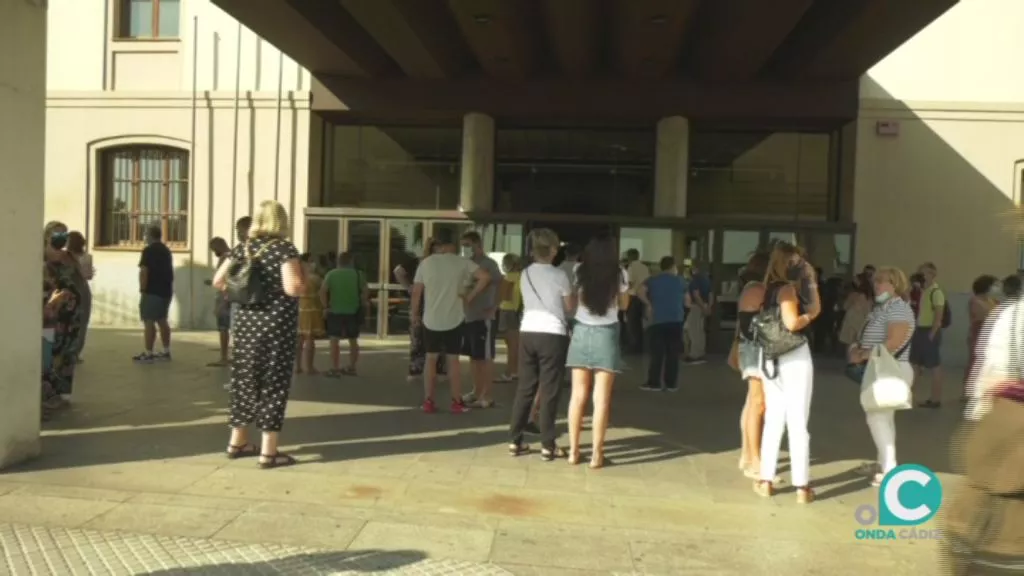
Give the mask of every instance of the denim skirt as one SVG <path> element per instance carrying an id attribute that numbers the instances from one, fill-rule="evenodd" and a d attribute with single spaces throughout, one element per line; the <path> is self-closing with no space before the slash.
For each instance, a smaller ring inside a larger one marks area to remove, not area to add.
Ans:
<path id="1" fill-rule="evenodd" d="M 583 368 L 617 373 L 622 371 L 622 363 L 620 347 L 620 329 L 618 323 L 603 325 L 590 325 L 577 322 L 573 328 L 572 335 L 567 354 L 566 366 L 570 368 Z"/>

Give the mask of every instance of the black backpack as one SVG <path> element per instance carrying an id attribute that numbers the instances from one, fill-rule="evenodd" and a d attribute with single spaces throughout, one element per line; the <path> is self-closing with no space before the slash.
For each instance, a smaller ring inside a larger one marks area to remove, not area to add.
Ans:
<path id="1" fill-rule="evenodd" d="M 951 324 L 951 313 L 950 308 L 948 300 L 943 307 L 943 312 L 941 320 L 941 326 L 943 329 L 948 328 Z M 935 307 L 934 302 L 934 296 L 937 290 L 937 289 L 930 292 L 929 302 L 934 310 Z"/>
<path id="2" fill-rule="evenodd" d="M 239 259 L 234 259 L 230 265 L 225 283 L 225 290 L 228 300 L 232 303 L 243 305 L 253 305 L 265 302 L 269 289 L 264 284 L 261 273 L 263 264 L 259 258 L 273 242 L 268 240 L 255 254 L 250 253 L 250 245 L 248 240 L 241 250 L 246 257 Z"/>
<path id="3" fill-rule="evenodd" d="M 779 290 L 783 284 L 776 284 L 765 296 L 765 301 L 760 312 L 752 318 L 750 328 L 753 343 L 759 347 L 762 353 L 762 369 L 768 378 L 774 378 L 777 374 L 777 361 L 779 357 L 798 348 L 808 342 L 803 334 L 790 331 L 785 325 L 781 317 L 781 309 L 777 301 Z M 775 375 L 768 375 L 767 364 L 771 360 L 775 365 Z"/>

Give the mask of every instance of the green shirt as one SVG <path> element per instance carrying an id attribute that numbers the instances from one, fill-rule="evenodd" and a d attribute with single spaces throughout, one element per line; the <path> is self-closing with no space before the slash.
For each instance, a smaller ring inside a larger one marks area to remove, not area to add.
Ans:
<path id="1" fill-rule="evenodd" d="M 362 301 L 361 294 L 366 287 L 365 276 L 354 268 L 338 268 L 328 272 L 323 282 L 327 288 L 329 304 L 329 312 L 336 314 L 354 314 L 359 310 Z"/>

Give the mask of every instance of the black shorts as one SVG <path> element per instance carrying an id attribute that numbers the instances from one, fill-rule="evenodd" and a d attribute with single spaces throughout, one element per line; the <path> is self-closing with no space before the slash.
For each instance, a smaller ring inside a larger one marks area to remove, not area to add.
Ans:
<path id="1" fill-rule="evenodd" d="M 941 357 L 940 353 L 942 342 L 942 333 L 940 329 L 933 340 L 930 335 L 932 327 L 919 327 L 915 329 L 912 339 L 909 358 L 912 365 L 928 369 L 939 367 L 941 364 Z"/>
<path id="2" fill-rule="evenodd" d="M 496 331 L 493 326 L 494 322 L 490 320 L 466 321 L 462 326 L 462 343 L 460 355 L 468 357 L 475 361 L 494 360 L 496 348 Z"/>
<path id="3" fill-rule="evenodd" d="M 359 315 L 355 314 L 342 314 L 328 313 L 325 322 L 325 330 L 328 337 L 332 339 L 347 339 L 351 340 L 358 339 L 361 327 L 361 323 Z"/>
<path id="4" fill-rule="evenodd" d="M 171 297 L 165 297 L 152 294 L 142 294 L 140 299 L 139 310 L 141 319 L 146 322 L 151 322 L 167 320 L 171 301 Z"/>
<path id="5" fill-rule="evenodd" d="M 423 329 L 423 341 L 424 349 L 427 354 L 438 354 L 442 353 L 453 354 L 459 354 L 462 345 L 463 325 L 459 325 L 452 329 L 443 331 L 435 331 L 425 327 Z"/>

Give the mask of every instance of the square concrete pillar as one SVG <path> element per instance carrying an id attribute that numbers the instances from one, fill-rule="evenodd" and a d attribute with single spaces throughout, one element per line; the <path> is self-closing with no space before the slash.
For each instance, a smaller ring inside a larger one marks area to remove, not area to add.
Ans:
<path id="1" fill-rule="evenodd" d="M 654 217 L 685 217 L 687 213 L 687 194 L 689 163 L 689 123 L 686 118 L 676 116 L 661 119 L 657 124 L 657 137 L 655 166 Z"/>
<path id="2" fill-rule="evenodd" d="M 469 113 L 464 116 L 460 192 L 460 209 L 464 212 L 491 212 L 494 204 L 494 187 L 495 123 L 492 117 L 481 113 Z"/>
<path id="3" fill-rule="evenodd" d="M 3 121 L 0 137 L 0 223 L 4 238 L 0 245 L 0 260 L 4 266 L 4 280 L 0 285 L 0 403 L 0 468 L 5 468 L 39 454 L 41 380 L 42 278 L 42 234 L 44 211 L 45 104 L 46 92 L 46 10 L 44 0 L 2 0 L 0 4 L 0 100 L 0 117 Z"/>

